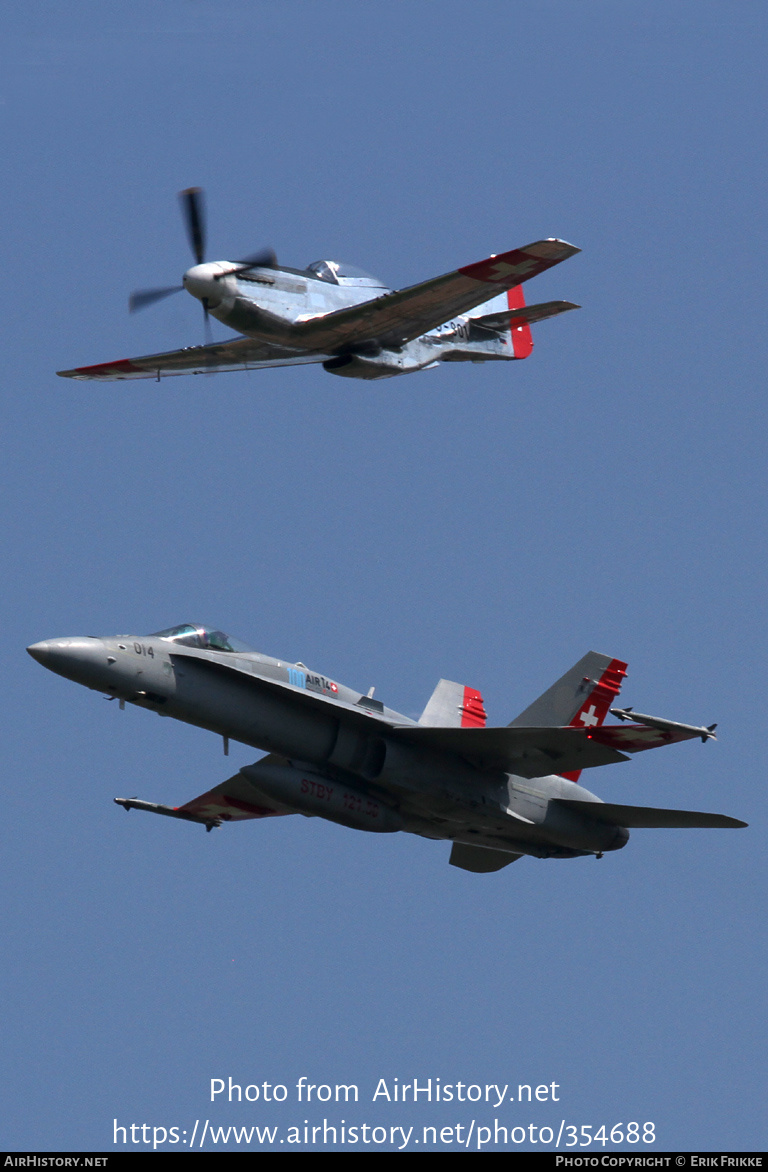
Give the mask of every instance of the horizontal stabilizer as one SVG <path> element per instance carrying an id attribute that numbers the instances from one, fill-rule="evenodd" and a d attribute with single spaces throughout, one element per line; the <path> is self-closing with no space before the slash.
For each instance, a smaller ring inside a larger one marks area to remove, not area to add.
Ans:
<path id="1" fill-rule="evenodd" d="M 594 820 L 613 825 L 630 828 L 743 828 L 747 823 L 728 816 L 703 812 L 665 809 L 598 802 L 585 802 L 568 799 L 552 799 L 555 803 L 577 811 Z"/>
<path id="2" fill-rule="evenodd" d="M 484 327 L 495 332 L 503 332 L 511 328 L 526 324 L 532 324 L 555 316 L 569 310 L 582 308 L 578 305 L 567 301 L 552 301 L 499 313 L 490 314 L 470 319 L 471 324 Z"/>
<path id="3" fill-rule="evenodd" d="M 499 870 L 522 857 L 522 855 L 485 847 L 454 842 L 449 859 L 450 865 L 469 871 L 477 873 L 487 873 Z"/>

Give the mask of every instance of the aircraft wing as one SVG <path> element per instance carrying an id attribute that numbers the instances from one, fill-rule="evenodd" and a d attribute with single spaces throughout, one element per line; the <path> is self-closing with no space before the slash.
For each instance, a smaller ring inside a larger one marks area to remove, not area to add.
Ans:
<path id="1" fill-rule="evenodd" d="M 614 726 L 604 726 L 590 730 L 591 737 L 602 744 L 627 753 L 634 753 L 661 746 L 699 737 L 704 740 L 715 737 L 710 729 L 684 726 L 674 726 L 670 728 L 658 728 L 639 725 L 631 725 L 626 727 Z"/>
<path id="2" fill-rule="evenodd" d="M 265 802 L 263 795 L 254 791 L 253 787 L 244 775 L 240 772 L 216 787 L 179 807 L 179 812 L 195 815 L 198 820 L 219 822 L 271 817 L 284 815 L 293 812 L 274 807 Z"/>
<path id="3" fill-rule="evenodd" d="M 407 727 L 393 730 L 398 739 L 415 746 L 459 755 L 483 769 L 496 769 L 530 778 L 566 773 L 628 760 L 626 755 L 609 745 L 597 742 L 587 729 L 571 727 L 511 728 L 443 728 Z"/>
<path id="4" fill-rule="evenodd" d="M 496 768 L 530 778 L 552 774 L 569 774 L 578 770 L 628 760 L 627 754 L 695 738 L 705 741 L 715 739 L 714 726 L 693 726 L 636 713 L 631 709 L 611 709 L 622 721 L 631 718 L 643 723 L 622 726 L 568 727 L 530 727 L 510 725 L 504 728 L 399 728 L 396 733 L 401 739 L 441 751 L 459 754 L 482 768 Z"/>
<path id="5" fill-rule="evenodd" d="M 300 323 L 294 329 L 301 330 L 307 346 L 317 351 L 337 351 L 367 342 L 376 342 L 386 347 L 399 346 L 420 336 L 457 315 L 462 314 L 578 253 L 581 249 L 556 239 L 547 239 L 484 260 L 414 286 L 386 294 L 374 300 Z"/>
<path id="6" fill-rule="evenodd" d="M 57 372 L 60 376 L 83 380 L 111 381 L 129 379 L 158 378 L 172 375 L 203 374 L 218 372 L 251 370 L 292 365 L 318 363 L 328 359 L 331 355 L 305 352 L 302 348 L 296 349 L 243 337 L 239 337 L 225 342 L 193 347 L 152 355 L 120 360 Z"/>
<path id="7" fill-rule="evenodd" d="M 129 799 L 115 798 L 114 802 L 127 810 L 137 809 L 204 824 L 209 830 L 225 822 L 287 815 L 294 812 L 269 803 L 260 792 L 257 792 L 241 771 L 226 781 L 179 807 L 170 807 L 133 798 Z M 284 760 L 275 754 L 262 759 L 283 764 Z"/>
<path id="8" fill-rule="evenodd" d="M 482 768 L 499 769 L 530 778 L 552 774 L 561 774 L 628 760 L 627 754 L 695 738 L 709 739 L 714 735 L 711 729 L 657 720 L 658 728 L 641 725 L 586 728 L 574 727 L 434 728 L 420 727 L 397 728 L 397 737 L 409 743 L 460 755 Z"/>

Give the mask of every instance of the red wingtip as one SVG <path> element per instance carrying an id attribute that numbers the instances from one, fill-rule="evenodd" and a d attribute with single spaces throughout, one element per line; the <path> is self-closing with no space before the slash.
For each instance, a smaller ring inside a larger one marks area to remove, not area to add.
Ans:
<path id="1" fill-rule="evenodd" d="M 129 377 L 134 374 L 143 374 L 142 368 L 137 366 L 131 360 L 118 360 L 116 361 L 92 365 L 67 371 L 56 372 L 64 377 L 87 379 L 100 379 L 109 380 Z"/>

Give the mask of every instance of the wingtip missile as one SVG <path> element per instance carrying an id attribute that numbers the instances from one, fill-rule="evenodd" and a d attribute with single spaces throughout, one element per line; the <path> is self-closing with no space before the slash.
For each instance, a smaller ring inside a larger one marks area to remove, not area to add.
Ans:
<path id="1" fill-rule="evenodd" d="M 714 731 L 718 723 L 707 726 L 695 726 L 654 717 L 649 715 L 636 713 L 631 706 L 623 708 L 610 708 L 611 713 L 622 721 L 628 720 L 664 731 L 674 731 L 687 733 L 691 736 L 700 736 L 703 743 L 710 739 L 717 739 Z"/>
<path id="2" fill-rule="evenodd" d="M 113 798 L 114 803 L 120 805 L 127 812 L 136 809 L 199 823 L 205 826 L 208 831 L 221 825 L 221 819 L 212 819 L 201 816 L 179 809 L 134 798 Z"/>

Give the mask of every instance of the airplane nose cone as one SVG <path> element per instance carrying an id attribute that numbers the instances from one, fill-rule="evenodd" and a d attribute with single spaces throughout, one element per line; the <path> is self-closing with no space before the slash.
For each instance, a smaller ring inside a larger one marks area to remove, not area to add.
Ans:
<path id="1" fill-rule="evenodd" d="M 31 657 L 41 664 L 46 665 L 49 655 L 49 641 L 41 641 L 27 647 L 27 651 Z"/>
<path id="2" fill-rule="evenodd" d="M 195 265 L 184 274 L 183 281 L 184 288 L 198 299 L 207 301 L 208 305 L 212 307 L 220 303 L 222 296 L 219 282 L 215 278 L 227 270 L 227 266 L 219 262 Z"/>
<path id="3" fill-rule="evenodd" d="M 71 637 L 43 641 L 30 645 L 27 649 L 28 653 L 38 662 L 50 670 L 76 681 L 90 684 L 100 676 L 106 666 L 105 648 L 102 639 L 86 637 Z"/>

